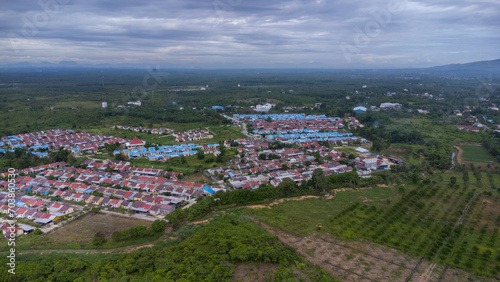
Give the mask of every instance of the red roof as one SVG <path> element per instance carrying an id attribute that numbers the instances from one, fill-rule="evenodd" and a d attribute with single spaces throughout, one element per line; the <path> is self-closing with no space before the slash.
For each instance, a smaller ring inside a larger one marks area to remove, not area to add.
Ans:
<path id="1" fill-rule="evenodd" d="M 134 145 L 141 145 L 145 144 L 145 142 L 137 138 L 132 139 L 130 142 L 129 140 L 129 144 Z"/>

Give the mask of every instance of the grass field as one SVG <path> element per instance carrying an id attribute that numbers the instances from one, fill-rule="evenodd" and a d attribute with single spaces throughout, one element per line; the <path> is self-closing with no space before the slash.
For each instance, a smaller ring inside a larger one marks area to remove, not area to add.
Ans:
<path id="1" fill-rule="evenodd" d="M 464 160 L 468 162 L 476 162 L 483 163 L 494 162 L 494 158 L 489 154 L 485 148 L 481 146 L 467 145 L 461 145 L 463 146 L 459 146 L 464 150 L 463 156 Z"/>
<path id="2" fill-rule="evenodd" d="M 368 190 L 348 191 L 338 192 L 336 196 L 332 199 L 307 199 L 299 201 L 286 201 L 278 205 L 274 205 L 271 209 L 258 209 L 248 210 L 249 213 L 256 215 L 258 219 L 263 221 L 270 225 L 301 235 L 306 235 L 315 230 L 318 224 L 324 225 L 336 215 L 346 208 L 355 203 L 360 203 L 366 200 L 371 204 L 379 206 L 386 206 L 388 202 L 393 201 L 398 198 L 397 190 L 393 187 L 379 187 Z"/>

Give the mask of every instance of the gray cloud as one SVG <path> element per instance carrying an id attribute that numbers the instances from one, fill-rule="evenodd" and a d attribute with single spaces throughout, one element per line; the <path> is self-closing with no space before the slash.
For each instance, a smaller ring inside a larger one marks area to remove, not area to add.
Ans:
<path id="1" fill-rule="evenodd" d="M 118 1 L 106 0 L 41 0 L 42 5 L 24 0 L 4 2 L 0 18 L 0 63 L 72 60 L 84 63 L 152 63 L 184 65 L 188 67 L 208 67 L 217 63 L 237 67 L 271 67 L 276 66 L 305 67 L 418 67 L 498 58 L 500 6 L 496 1 L 449 0 L 427 1 L 397 0 L 351 1 L 304 0 L 282 1 L 216 0 L 202 1 L 184 0 L 160 1 L 124 0 Z"/>

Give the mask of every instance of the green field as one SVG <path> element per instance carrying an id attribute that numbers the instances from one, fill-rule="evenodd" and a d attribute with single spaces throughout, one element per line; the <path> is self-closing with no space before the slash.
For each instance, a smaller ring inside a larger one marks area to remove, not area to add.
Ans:
<path id="1" fill-rule="evenodd" d="M 468 162 L 482 162 L 480 163 L 494 162 L 494 158 L 489 154 L 485 148 L 481 146 L 468 145 L 464 145 L 460 147 L 464 150 L 463 156 L 464 160 Z"/>
<path id="2" fill-rule="evenodd" d="M 470 180 L 464 182 L 462 174 L 456 173 L 434 174 L 427 183 L 407 184 L 400 189 L 395 187 L 381 187 L 368 190 L 346 191 L 338 192 L 335 198 L 330 200 L 320 199 L 310 199 L 299 201 L 288 201 L 268 209 L 247 210 L 264 223 L 301 236 L 311 236 L 314 232 L 327 233 L 346 241 L 359 240 L 368 241 L 394 248 L 413 255 L 424 256 L 429 260 L 444 265 L 449 264 L 479 275 L 488 275 L 496 277 L 500 271 L 500 243 L 498 231 L 500 227 L 500 213 L 496 207 L 500 201 L 500 193 L 490 189 L 498 179 L 498 174 L 481 172 L 476 176 L 471 174 Z M 472 203 L 463 222 L 457 228 L 453 228 L 458 221 L 469 202 Z M 457 180 L 455 185 L 451 184 L 452 178 Z"/>
<path id="3" fill-rule="evenodd" d="M 365 200 L 371 204 L 379 206 L 387 206 L 388 201 L 394 201 L 398 196 L 396 189 L 392 187 L 379 187 L 368 190 L 348 191 L 338 192 L 336 196 L 332 199 L 307 199 L 299 201 L 295 201 L 291 200 L 274 206 L 270 209 L 249 209 L 248 212 L 257 216 L 257 218 L 269 224 L 300 235 L 305 235 L 315 230 L 318 224 L 322 224 L 323 226 L 337 214 L 354 203 L 360 203 Z"/>

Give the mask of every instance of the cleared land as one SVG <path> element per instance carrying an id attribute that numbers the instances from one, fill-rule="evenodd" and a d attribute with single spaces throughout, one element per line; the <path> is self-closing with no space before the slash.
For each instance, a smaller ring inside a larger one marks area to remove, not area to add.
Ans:
<path id="1" fill-rule="evenodd" d="M 125 242 L 120 242 L 120 244 L 113 244 L 111 241 L 111 236 L 113 232 L 129 229 L 136 226 L 141 225 L 148 227 L 153 223 L 150 221 L 130 218 L 109 214 L 90 214 L 90 213 L 71 222 L 56 230 L 44 235 L 35 236 L 33 235 L 21 237 L 15 246 L 19 249 L 76 249 L 91 248 L 92 237 L 98 232 L 104 233 L 108 242 L 102 247 L 120 247 L 126 245 L 142 243 L 146 241 L 150 241 L 155 239 L 155 237 L 143 238 L 145 240 L 137 240 Z"/>
<path id="2" fill-rule="evenodd" d="M 111 236 L 114 232 L 123 230 L 140 225 L 148 227 L 151 225 L 151 221 L 136 219 L 108 214 L 88 214 L 47 235 L 48 238 L 64 242 L 76 242 L 87 243 L 91 242 L 93 236 L 98 232 L 104 233 L 107 239 L 111 239 Z"/>
<path id="3" fill-rule="evenodd" d="M 314 233 L 306 237 L 298 236 L 294 234 L 275 229 L 262 223 L 257 223 L 264 229 L 274 235 L 278 236 L 280 241 L 295 248 L 299 254 L 303 255 L 310 262 L 318 265 L 334 277 L 339 278 L 343 281 L 401 281 L 408 277 L 419 261 L 418 257 L 401 254 L 397 250 L 362 242 L 345 242 L 328 235 L 321 233 Z M 423 273 L 418 272 L 413 275 L 412 281 L 418 281 L 425 275 L 428 281 L 436 281 L 438 277 L 435 272 Z M 424 270 L 428 267 L 428 263 L 424 263 L 420 265 Z"/>

